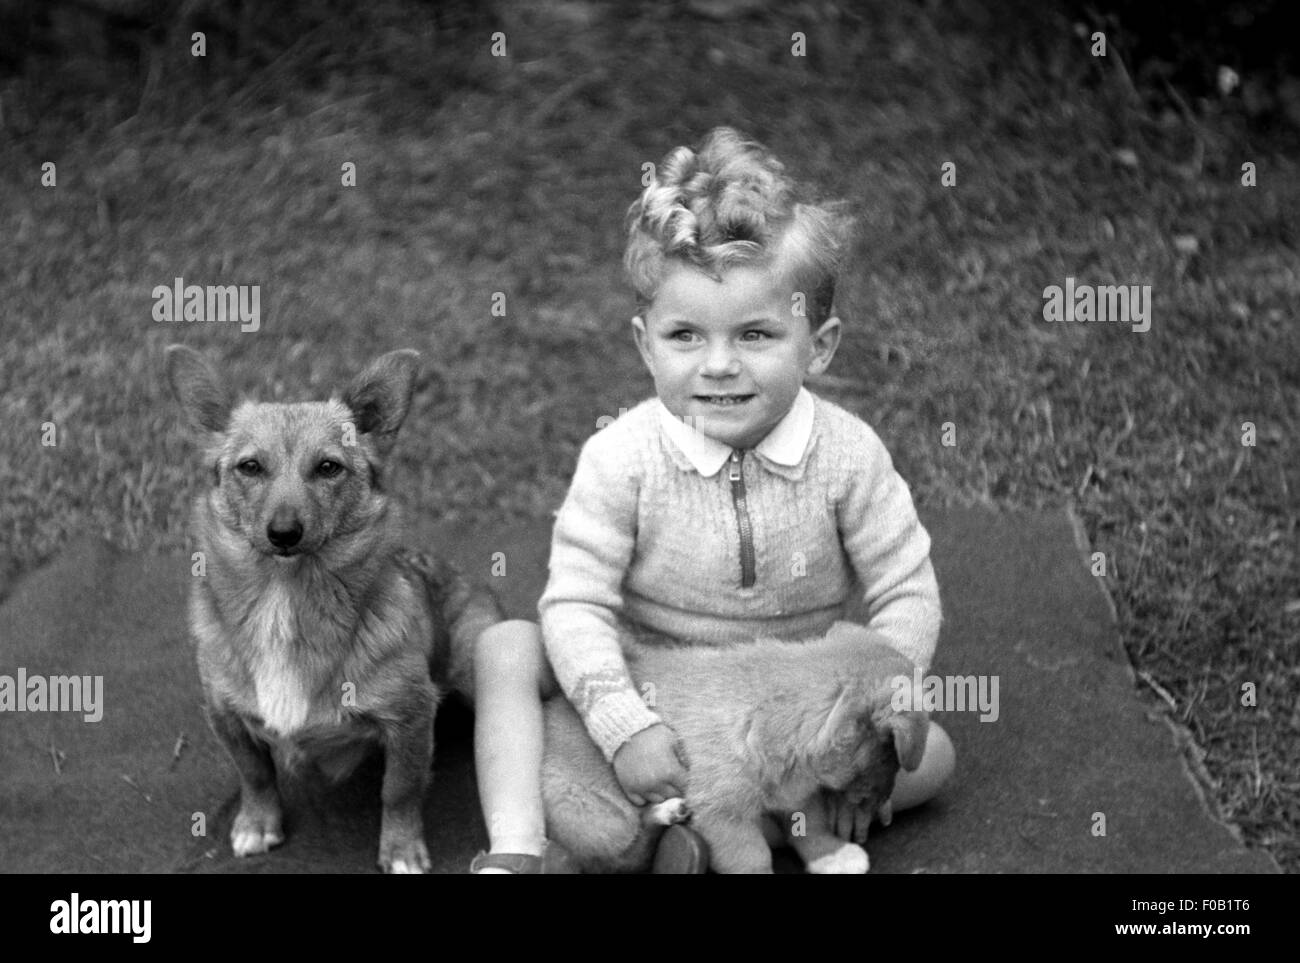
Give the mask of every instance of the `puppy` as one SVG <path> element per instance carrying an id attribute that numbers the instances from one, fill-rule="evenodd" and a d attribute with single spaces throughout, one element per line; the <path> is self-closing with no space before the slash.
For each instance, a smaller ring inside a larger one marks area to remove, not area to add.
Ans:
<path id="1" fill-rule="evenodd" d="M 370 748 L 381 748 L 385 757 L 378 865 L 388 873 L 425 873 L 430 867 L 421 814 L 433 756 L 433 720 L 439 701 L 447 690 L 471 691 L 473 639 L 502 616 L 492 597 L 471 588 L 447 563 L 399 545 L 400 520 L 383 487 L 384 465 L 409 408 L 419 353 L 399 350 L 375 359 L 337 399 L 291 404 L 235 403 L 226 382 L 200 354 L 177 344 L 166 350 L 167 371 L 172 388 L 202 442 L 208 484 L 193 506 L 192 535 L 197 548 L 188 610 L 209 722 L 238 769 L 242 792 L 230 839 L 237 857 L 264 852 L 284 841 L 277 772 L 311 763 L 332 780 L 348 776 Z"/>
<path id="2" fill-rule="evenodd" d="M 866 873 L 870 864 L 864 848 L 834 836 L 822 795 L 841 792 L 845 803 L 889 823 L 888 803 L 898 769 L 917 769 L 924 752 L 928 722 L 924 713 L 895 711 L 892 705 L 896 677 L 912 678 L 913 663 L 862 628 L 841 623 L 824 638 L 806 642 L 764 641 L 725 647 L 639 645 L 627 656 L 631 673 L 645 700 L 677 734 L 690 769 L 684 805 L 694 827 L 710 845 L 712 867 L 719 873 L 771 873 L 772 859 L 763 824 L 773 816 L 811 873 Z M 648 807 L 640 814 L 619 788 L 610 767 L 587 736 L 575 711 L 562 697 L 546 705 L 547 743 L 543 780 L 549 834 L 590 871 L 634 871 L 647 867 L 657 833 L 646 823 L 678 821 L 681 807 Z"/>

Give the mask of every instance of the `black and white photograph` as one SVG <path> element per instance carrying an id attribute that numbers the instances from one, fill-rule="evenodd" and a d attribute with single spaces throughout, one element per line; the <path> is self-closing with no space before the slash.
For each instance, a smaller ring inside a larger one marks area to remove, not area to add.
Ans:
<path id="1" fill-rule="evenodd" d="M 1232 942 L 1264 933 L 1253 877 L 1300 872 L 1300 53 L 1287 0 L 0 0 L 0 822 L 0 874 L 27 874 L 42 896 L 12 920 L 24 932 L 170 945 L 168 894 L 239 891 L 210 877 L 365 874 L 1000 876 L 1021 903 L 1048 899 L 1032 876 L 1092 877 L 1096 899 L 1054 908 L 1074 932 L 1114 945 L 1149 934 Z M 833 898 L 943 929 L 936 881 L 862 881 Z M 466 899 L 490 882 L 441 887 Z M 995 891 L 965 883 L 974 907 Z"/>

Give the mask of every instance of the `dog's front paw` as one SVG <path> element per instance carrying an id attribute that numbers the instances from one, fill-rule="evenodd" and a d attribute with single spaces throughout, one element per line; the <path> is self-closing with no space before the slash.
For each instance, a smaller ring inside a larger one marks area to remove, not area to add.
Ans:
<path id="1" fill-rule="evenodd" d="M 862 847 L 852 843 L 846 843 L 837 850 L 814 860 L 807 865 L 807 872 L 813 874 L 866 874 L 870 865 L 868 855 Z"/>
<path id="2" fill-rule="evenodd" d="M 233 851 L 236 857 L 243 857 L 263 853 L 284 842 L 280 813 L 276 811 L 253 812 L 242 807 L 235 818 L 230 837 Z"/>
<path id="3" fill-rule="evenodd" d="M 383 872 L 394 874 L 425 874 L 430 872 L 432 867 L 427 847 L 422 839 L 381 839 L 379 864 Z"/>

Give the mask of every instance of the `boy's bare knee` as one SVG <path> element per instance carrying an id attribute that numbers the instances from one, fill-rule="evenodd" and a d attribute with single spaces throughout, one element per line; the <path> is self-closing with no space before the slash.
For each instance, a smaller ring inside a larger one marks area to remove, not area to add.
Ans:
<path id="1" fill-rule="evenodd" d="M 476 674 L 481 677 L 488 675 L 497 680 L 510 679 L 537 686 L 543 697 L 553 694 L 557 687 L 545 655 L 540 628 L 536 623 L 526 620 L 508 620 L 491 626 L 483 631 L 476 640 L 474 654 Z"/>
<path id="2" fill-rule="evenodd" d="M 931 721 L 927 730 L 926 754 L 928 758 L 933 752 L 933 762 L 940 787 L 950 779 L 955 769 L 955 747 L 950 737 L 942 727 Z"/>
<path id="3" fill-rule="evenodd" d="M 536 673 L 538 665 L 544 657 L 540 633 L 537 624 L 523 620 L 510 620 L 490 626 L 480 634 L 475 643 L 475 665 L 498 673 L 523 674 Z"/>
<path id="4" fill-rule="evenodd" d="M 540 648 L 541 640 L 540 626 L 535 622 L 522 619 L 510 619 L 491 625 L 480 634 L 478 641 L 479 645 L 500 643 L 507 644 L 529 644 L 535 642 Z"/>
<path id="5" fill-rule="evenodd" d="M 955 748 L 949 736 L 941 726 L 931 721 L 928 727 L 925 751 L 919 768 L 913 772 L 899 772 L 891 802 L 894 810 L 899 811 L 922 804 L 937 795 L 951 779 L 955 770 Z"/>

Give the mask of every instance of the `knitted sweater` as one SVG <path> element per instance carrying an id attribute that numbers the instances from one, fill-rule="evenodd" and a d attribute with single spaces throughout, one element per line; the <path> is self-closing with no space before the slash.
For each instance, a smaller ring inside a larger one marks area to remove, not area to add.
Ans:
<path id="1" fill-rule="evenodd" d="M 544 644 L 559 683 L 609 761 L 630 736 L 661 721 L 635 690 L 620 645 L 630 637 L 659 635 L 696 644 L 717 644 L 766 637 L 797 639 L 820 637 L 840 618 L 856 592 L 867 601 L 868 624 L 923 670 L 928 668 L 938 636 L 940 610 L 927 533 L 917 518 L 908 488 L 876 433 L 856 416 L 803 390 L 787 417 L 753 451 L 733 452 L 675 419 L 657 398 L 643 402 L 589 439 L 582 449 L 570 488 L 554 526 L 548 585 L 538 605 Z"/>

